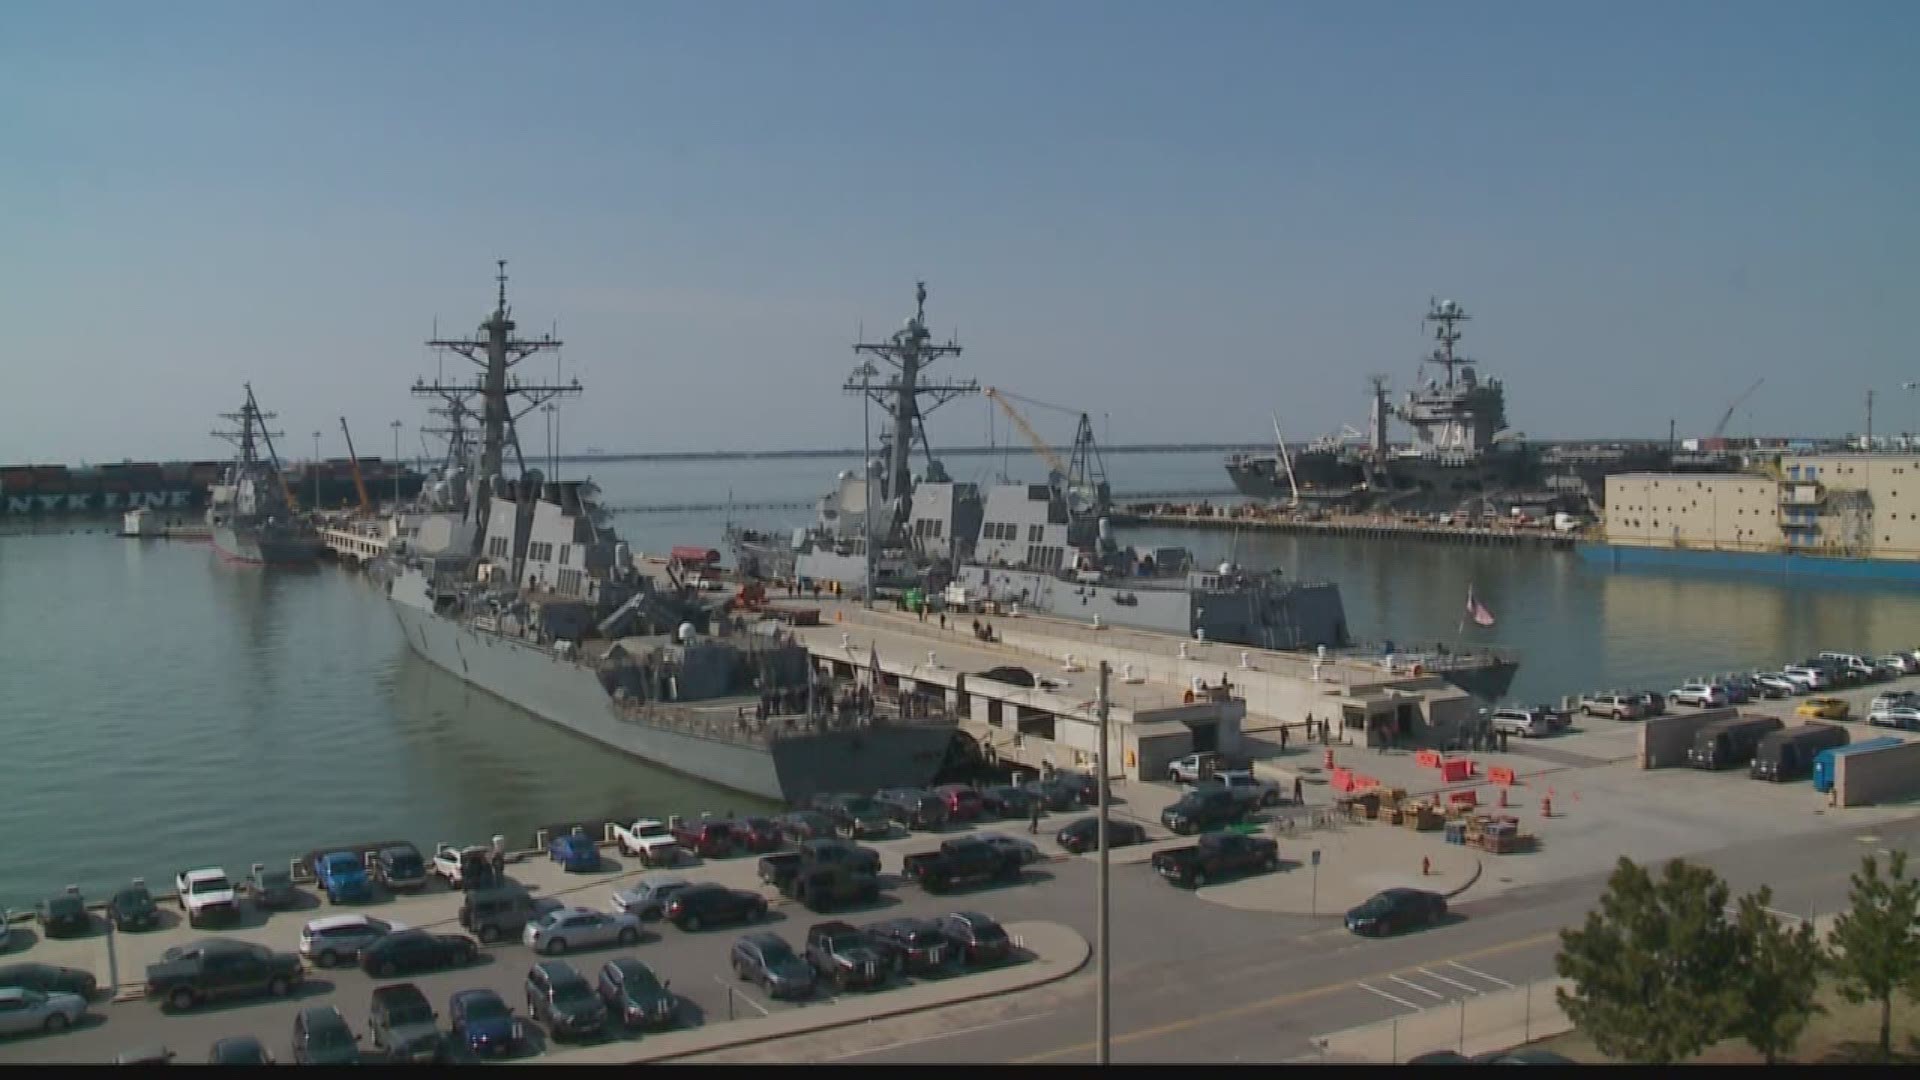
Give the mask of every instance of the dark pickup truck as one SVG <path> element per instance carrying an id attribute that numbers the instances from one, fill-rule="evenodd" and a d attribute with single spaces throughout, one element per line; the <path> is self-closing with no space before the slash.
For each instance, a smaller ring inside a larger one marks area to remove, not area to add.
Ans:
<path id="1" fill-rule="evenodd" d="M 1172 832 L 1183 835 L 1202 832 L 1240 821 L 1246 806 L 1222 785 L 1206 785 L 1189 791 L 1161 813 L 1161 823 Z"/>
<path id="2" fill-rule="evenodd" d="M 945 841 L 938 851 L 906 855 L 903 861 L 903 874 L 930 892 L 939 893 L 956 886 L 994 881 L 1015 881 L 1022 876 L 1022 860 L 1018 853 L 968 836 Z"/>
<path id="3" fill-rule="evenodd" d="M 1237 872 L 1250 870 L 1273 871 L 1279 864 L 1278 845 L 1274 840 L 1228 832 L 1214 832 L 1202 835 L 1195 845 L 1156 852 L 1152 858 L 1153 869 L 1169 881 L 1185 887 L 1200 887 L 1212 880 Z"/>
<path id="4" fill-rule="evenodd" d="M 849 904 L 871 903 L 878 898 L 880 891 L 878 879 L 873 874 L 852 870 L 842 865 L 817 863 L 804 867 L 790 878 L 783 892 L 816 913 Z"/>
<path id="5" fill-rule="evenodd" d="M 803 872 L 822 867 L 835 867 L 875 877 L 880 873 L 880 856 L 874 849 L 833 838 L 821 838 L 803 842 L 796 851 L 780 852 L 764 856 L 758 862 L 759 880 L 788 895 L 792 881 Z"/>
<path id="6" fill-rule="evenodd" d="M 824 979 L 841 991 L 850 987 L 873 988 L 885 983 L 891 968 L 888 954 L 874 944 L 865 933 L 844 922 L 819 923 L 809 929 L 805 950 L 807 960 Z"/>
<path id="7" fill-rule="evenodd" d="M 822 813 L 832 820 L 836 832 L 843 838 L 850 839 L 887 836 L 892 831 L 892 823 L 886 809 L 872 798 L 858 795 L 830 794 L 816 796 L 812 809 Z"/>
<path id="8" fill-rule="evenodd" d="M 146 997 L 175 1010 L 183 1010 L 217 998 L 261 995 L 284 996 L 302 981 L 304 969 L 298 954 L 273 952 L 264 946 L 230 939 L 212 938 L 166 950 L 161 961 L 146 969 Z"/>

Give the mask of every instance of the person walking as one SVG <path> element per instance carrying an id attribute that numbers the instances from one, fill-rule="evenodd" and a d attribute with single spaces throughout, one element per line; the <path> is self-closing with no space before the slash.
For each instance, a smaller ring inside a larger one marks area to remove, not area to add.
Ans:
<path id="1" fill-rule="evenodd" d="M 1030 800 L 1029 809 L 1029 833 L 1037 836 L 1038 828 L 1041 817 L 1041 807 L 1039 798 L 1036 796 Z"/>
<path id="2" fill-rule="evenodd" d="M 1303 783 L 1300 777 L 1296 776 L 1293 783 L 1293 801 L 1296 806 L 1304 805 Z"/>
<path id="3" fill-rule="evenodd" d="M 1289 734 L 1289 730 L 1287 726 L 1283 725 L 1280 732 L 1280 747 L 1284 754 L 1287 749 Z"/>

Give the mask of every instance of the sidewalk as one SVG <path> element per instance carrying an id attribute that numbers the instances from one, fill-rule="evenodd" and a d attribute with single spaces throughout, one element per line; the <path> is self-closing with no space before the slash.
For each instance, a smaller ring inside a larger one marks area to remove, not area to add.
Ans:
<path id="1" fill-rule="evenodd" d="M 803 1034 L 1013 993 L 1060 980 L 1078 971 L 1087 961 L 1091 946 L 1077 932 L 1063 925 L 1044 922 L 1007 923 L 1006 930 L 1027 959 L 999 969 L 920 983 L 901 989 L 851 995 L 822 1004 L 804 1006 L 753 1019 L 736 1020 L 648 1037 L 639 1044 L 617 1043 L 567 1050 L 551 1049 L 544 1055 L 518 1060 L 522 1064 L 619 1064 L 669 1061 L 746 1044 Z"/>

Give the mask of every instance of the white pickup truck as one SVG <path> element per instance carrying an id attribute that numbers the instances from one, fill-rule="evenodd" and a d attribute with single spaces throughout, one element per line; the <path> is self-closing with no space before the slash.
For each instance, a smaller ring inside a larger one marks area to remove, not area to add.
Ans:
<path id="1" fill-rule="evenodd" d="M 472 885 L 484 886 L 494 884 L 496 876 L 494 868 L 492 848 L 481 845 L 470 845 L 462 849 L 443 843 L 437 845 L 431 867 L 432 874 L 444 879 L 451 889 L 462 889 Z"/>
<path id="2" fill-rule="evenodd" d="M 222 868 L 203 868 L 181 871 L 176 876 L 175 887 L 178 901 L 186 913 L 189 925 L 197 928 L 207 921 L 230 920 L 239 915 L 239 904 L 233 885 Z"/>
<path id="3" fill-rule="evenodd" d="M 672 866 L 682 861 L 685 853 L 666 823 L 651 819 L 638 819 L 630 826 L 613 825 L 613 830 L 618 848 L 623 855 L 638 857 L 642 865 L 649 867 Z"/>

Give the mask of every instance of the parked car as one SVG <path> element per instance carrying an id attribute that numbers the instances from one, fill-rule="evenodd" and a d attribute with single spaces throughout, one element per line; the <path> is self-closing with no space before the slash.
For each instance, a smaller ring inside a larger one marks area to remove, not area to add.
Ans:
<path id="1" fill-rule="evenodd" d="M 478 1058 L 511 1055 L 524 1040 L 523 1025 L 498 993 L 490 989 L 481 988 L 456 991 L 449 1000 L 449 1017 L 452 1039 Z"/>
<path id="2" fill-rule="evenodd" d="M 466 966 L 475 962 L 479 955 L 478 945 L 472 938 L 457 934 L 437 934 L 422 930 L 404 930 L 389 934 L 362 948 L 359 959 L 361 969 L 372 976 L 389 977 L 406 971 L 422 971 L 453 966 Z"/>
<path id="3" fill-rule="evenodd" d="M 551 910 L 527 923 L 523 931 L 523 944 L 536 952 L 554 956 L 573 949 L 598 947 L 615 944 L 625 947 L 638 943 L 641 932 L 641 919 L 636 915 L 621 913 L 605 913 L 582 907 L 563 907 Z"/>
<path id="4" fill-rule="evenodd" d="M 762 921 L 768 913 L 768 902 L 764 896 L 711 883 L 700 883 L 677 892 L 668 900 L 663 917 L 683 931 L 697 931 L 704 927 L 731 922 L 741 923 Z"/>
<path id="5" fill-rule="evenodd" d="M 987 915 L 973 911 L 962 911 L 948 914 L 939 920 L 938 925 L 941 933 L 958 947 L 960 958 L 970 965 L 985 966 L 1001 963 L 1012 956 L 1012 941 L 999 923 Z"/>
<path id="6" fill-rule="evenodd" d="M 1247 812 L 1279 805 L 1284 799 L 1278 782 L 1257 777 L 1251 770 L 1220 770 L 1198 782 L 1196 788 L 1215 786 L 1225 788 Z"/>
<path id="7" fill-rule="evenodd" d="M 945 973 L 956 955 L 955 947 L 940 930 L 936 920 L 910 917 L 899 917 L 868 924 L 863 929 L 870 939 L 883 952 L 894 972 L 922 975 Z"/>
<path id="8" fill-rule="evenodd" d="M 299 955 L 321 967 L 331 967 L 344 963 L 356 963 L 362 949 L 385 936 L 409 929 L 407 925 L 358 914 L 323 917 L 309 921 L 301 929 L 298 946 Z"/>
<path id="9" fill-rule="evenodd" d="M 176 876 L 175 889 L 177 900 L 185 912 L 190 927 L 197 928 L 208 922 L 234 920 L 239 916 L 239 905 L 230 881 L 222 868 L 203 868 L 178 872 Z"/>
<path id="10" fill-rule="evenodd" d="M 428 880 L 424 858 L 419 850 L 409 842 L 383 848 L 376 852 L 374 863 L 375 873 L 381 884 L 391 892 L 414 892 L 423 888 Z"/>
<path id="11" fill-rule="evenodd" d="M 1894 652 L 1881 657 L 1878 662 L 1897 669 L 1902 674 L 1912 674 L 1920 671 L 1920 657 L 1910 652 Z"/>
<path id="12" fill-rule="evenodd" d="M 886 809 L 892 822 L 909 831 L 932 831 L 944 828 L 949 820 L 947 803 L 944 799 L 918 788 L 894 788 L 880 790 L 874 799 Z"/>
<path id="13" fill-rule="evenodd" d="M 981 790 L 980 795 L 983 812 L 1003 819 L 1023 819 L 1029 816 L 1032 796 L 1022 785 L 996 785 Z"/>
<path id="14" fill-rule="evenodd" d="M 50 938 L 66 937 L 86 933 L 91 929 L 92 921 L 83 896 L 76 890 L 70 890 L 42 899 L 36 903 L 36 919 L 43 933 Z"/>
<path id="15" fill-rule="evenodd" d="M 131 885 L 114 893 L 107 906 L 107 915 L 116 930 L 122 932 L 149 930 L 159 927 L 158 907 L 143 880 L 135 879 Z"/>
<path id="16" fill-rule="evenodd" d="M 1754 675 L 1756 685 L 1763 688 L 1771 698 L 1784 698 L 1805 693 L 1809 688 L 1780 672 L 1765 672 Z"/>
<path id="17" fill-rule="evenodd" d="M 1378 893 L 1346 913 L 1345 924 L 1350 932 L 1361 935 L 1383 936 L 1415 927 L 1438 925 L 1448 913 L 1445 899 L 1437 893 L 1407 888 L 1392 888 Z"/>
<path id="18" fill-rule="evenodd" d="M 782 815 L 778 820 L 783 836 L 787 841 L 798 844 L 814 839 L 832 837 L 836 835 L 834 820 L 824 813 L 814 810 L 797 810 Z"/>
<path id="19" fill-rule="evenodd" d="M 1631 692 L 1642 704 L 1645 716 L 1649 717 L 1665 715 L 1667 703 L 1665 695 L 1657 691 L 1647 690 L 1637 690 Z"/>
<path id="20" fill-rule="evenodd" d="M 1880 726 L 1903 730 L 1920 730 L 1920 708 L 1912 705 L 1897 705 L 1869 713 L 1867 722 L 1873 726 Z"/>
<path id="21" fill-rule="evenodd" d="M 881 868 L 881 858 L 877 850 L 841 839 L 828 837 L 807 841 L 800 845 L 799 850 L 805 862 L 843 864 L 850 869 L 877 875 Z"/>
<path id="22" fill-rule="evenodd" d="M 606 1008 L 589 982 L 566 961 L 549 959 L 535 964 L 528 971 L 525 986 L 528 1015 L 547 1029 L 549 1035 L 554 1041 L 597 1034 L 603 1030 L 607 1017 Z"/>
<path id="23" fill-rule="evenodd" d="M 122 1051 L 116 1054 L 113 1061 L 114 1065 L 170 1065 L 178 1055 L 163 1044 L 145 1044 Z"/>
<path id="24" fill-rule="evenodd" d="M 165 950 L 160 962 L 147 966 L 145 985 L 147 998 L 178 1011 L 218 998 L 264 995 L 283 997 L 304 980 L 304 969 L 298 954 L 275 952 L 261 945 L 221 938 L 210 938 Z"/>
<path id="25" fill-rule="evenodd" d="M 1795 708 L 1796 715 L 1807 718 L 1829 720 L 1845 720 L 1849 718 L 1850 704 L 1844 699 L 1828 696 L 1808 697 Z"/>
<path id="26" fill-rule="evenodd" d="M 878 880 L 874 875 L 851 869 L 843 864 L 804 864 L 784 884 L 782 891 L 816 914 L 851 904 L 871 904 L 877 900 L 881 892 Z"/>
<path id="27" fill-rule="evenodd" d="M 218 1039 L 209 1050 L 208 1064 L 229 1065 L 273 1065 L 276 1061 L 257 1037 L 243 1035 Z"/>
<path id="28" fill-rule="evenodd" d="M 1099 785 L 1097 779 L 1091 774 L 1074 770 L 1065 769 L 1056 771 L 1053 778 L 1055 783 L 1065 786 L 1071 790 L 1075 802 L 1083 807 L 1097 805 L 1099 798 Z"/>
<path id="29" fill-rule="evenodd" d="M 1212 750 L 1188 754 L 1170 763 L 1167 770 L 1167 779 L 1171 782 L 1179 784 L 1192 784 L 1211 774 L 1216 767 L 1220 767 L 1220 755 Z"/>
<path id="30" fill-rule="evenodd" d="M 580 834 L 567 834 L 550 839 L 548 846 L 548 855 L 552 861 L 560 864 L 566 873 L 586 873 L 598 871 L 601 867 L 601 857 L 598 847 L 590 837 Z"/>
<path id="31" fill-rule="evenodd" d="M 745 935 L 735 941 L 730 954 L 730 961 L 736 978 L 757 984 L 773 998 L 796 998 L 806 996 L 812 992 L 816 978 L 813 968 L 800 958 L 783 938 L 773 932 L 761 931 Z"/>
<path id="32" fill-rule="evenodd" d="M 729 821 L 734 846 L 747 852 L 761 854 L 780 850 L 786 842 L 779 825 L 774 819 L 761 816 L 752 816 Z"/>
<path id="33" fill-rule="evenodd" d="M 1224 787 L 1217 785 L 1204 785 L 1191 790 L 1162 811 L 1160 824 L 1176 834 L 1184 835 L 1206 831 L 1237 822 L 1244 816 L 1246 806 Z"/>
<path id="34" fill-rule="evenodd" d="M 686 878 L 667 874 L 650 874 L 613 893 L 612 908 L 617 912 L 636 916 L 643 920 L 661 919 L 667 899 L 674 893 L 691 884 Z"/>
<path id="35" fill-rule="evenodd" d="M 360 856 L 350 851 L 339 851 L 315 855 L 312 868 L 316 878 L 329 903 L 362 902 L 372 899 L 371 881 Z"/>
<path id="36" fill-rule="evenodd" d="M 1211 832 L 1200 836 L 1196 844 L 1154 852 L 1151 861 L 1152 868 L 1165 879 L 1185 887 L 1198 888 L 1227 875 L 1252 870 L 1270 872 L 1278 868 L 1278 843 L 1271 839 L 1232 832 Z"/>
<path id="37" fill-rule="evenodd" d="M 732 854 L 734 847 L 734 836 L 731 824 L 724 820 L 707 819 L 688 821 L 676 821 L 671 827 L 674 838 L 682 847 L 704 858 L 722 858 Z"/>
<path id="38" fill-rule="evenodd" d="M 948 819 L 952 821 L 971 822 L 979 819 L 984 811 L 984 803 L 980 792 L 965 784 L 948 784 L 934 788 L 931 793 L 946 803 Z"/>
<path id="39" fill-rule="evenodd" d="M 843 794 L 816 797 L 814 808 L 833 820 L 836 835 L 848 839 L 885 836 L 891 833 L 892 825 L 887 810 L 874 799 L 864 796 Z"/>
<path id="40" fill-rule="evenodd" d="M 1869 712 L 1873 712 L 1905 705 L 1920 705 L 1920 693 L 1908 690 L 1896 690 L 1881 693 L 1874 697 L 1869 706 Z"/>
<path id="41" fill-rule="evenodd" d="M 435 1062 L 445 1060 L 447 1053 L 446 1041 L 438 1027 L 438 1017 L 424 993 L 413 983 L 396 983 L 376 987 L 372 992 L 367 1029 L 374 1047 L 395 1060 L 410 1062 Z"/>
<path id="42" fill-rule="evenodd" d="M 938 850 L 906 855 L 902 861 L 903 876 L 918 883 L 929 892 L 940 893 L 957 886 L 997 881 L 1017 881 L 1021 875 L 1023 864 L 1013 852 L 984 843 L 973 837 L 962 837 L 944 841 Z"/>
<path id="43" fill-rule="evenodd" d="M 1075 854 L 1099 849 L 1098 827 L 1098 817 L 1086 817 L 1074 821 L 1063 827 L 1056 834 L 1056 842 L 1064 849 Z M 1134 822 L 1110 819 L 1108 823 L 1108 842 L 1110 847 L 1119 847 L 1145 842 L 1147 838 L 1145 829 Z"/>
<path id="44" fill-rule="evenodd" d="M 330 1005 L 304 1007 L 295 1015 L 292 1039 L 294 1064 L 309 1065 L 339 1065 L 358 1064 L 362 1061 L 359 1046 L 360 1036 L 353 1031 L 339 1009 Z"/>
<path id="45" fill-rule="evenodd" d="M 245 883 L 257 906 L 269 910 L 282 910 L 293 907 L 300 902 L 300 890 L 294 885 L 291 873 L 284 869 L 270 869 L 261 864 L 254 864 Z"/>
<path id="46" fill-rule="evenodd" d="M 537 906 L 531 895 L 522 885 L 508 883 L 467 889 L 463 897 L 458 916 L 459 924 L 483 942 L 491 943 L 519 936 L 527 922 L 537 914 Z"/>
<path id="47" fill-rule="evenodd" d="M 1578 707 L 1585 716 L 1604 716 L 1617 720 L 1628 721 L 1640 719 L 1645 715 L 1644 707 L 1637 695 L 1621 691 L 1594 691 L 1582 696 Z"/>
<path id="48" fill-rule="evenodd" d="M 643 866 L 653 867 L 678 865 L 685 860 L 686 853 L 666 823 L 651 818 L 641 818 L 628 825 L 615 824 L 612 828 L 616 846 L 622 855 L 638 858 Z"/>
<path id="49" fill-rule="evenodd" d="M 890 958 L 861 931 L 843 921 L 833 921 L 810 926 L 806 940 L 806 957 L 817 973 L 838 991 L 854 988 L 871 989 L 884 985 L 891 971 Z"/>
<path id="50" fill-rule="evenodd" d="M 1079 786 L 1056 774 L 1050 778 L 1029 781 L 1023 787 L 1030 800 L 1040 802 L 1044 810 L 1051 812 L 1059 812 L 1072 809 L 1079 805 Z"/>
<path id="51" fill-rule="evenodd" d="M 450 889 L 458 889 L 487 887 L 499 883 L 492 848 L 475 844 L 460 849 L 448 844 L 439 844 L 436 849 L 431 866 L 432 873 L 446 881 Z"/>
<path id="52" fill-rule="evenodd" d="M 1711 679 L 1699 680 L 1709 685 L 1716 686 L 1724 692 L 1728 704 L 1746 704 L 1754 697 L 1752 683 L 1727 676 L 1718 676 Z"/>
<path id="53" fill-rule="evenodd" d="M 1695 682 L 1683 685 L 1669 694 L 1670 701 L 1677 705 L 1683 705 L 1703 709 L 1727 706 L 1729 700 L 1725 688 L 1711 684 Z"/>
<path id="54" fill-rule="evenodd" d="M 1810 665 L 1788 665 L 1781 670 L 1781 674 L 1805 689 L 1800 692 L 1807 692 L 1813 690 L 1826 689 L 1832 686 L 1832 680 L 1825 670 L 1819 667 Z"/>
<path id="55" fill-rule="evenodd" d="M 48 964 L 31 962 L 0 966 L 0 988 L 30 989 L 46 993 L 71 994 L 90 1001 L 97 989 L 95 976 L 87 971 Z"/>
<path id="56" fill-rule="evenodd" d="M 1023 867 L 1043 860 L 1045 856 L 1035 844 L 1023 838 L 990 831 L 974 833 L 973 838 L 981 842 L 1015 853 Z"/>
<path id="57" fill-rule="evenodd" d="M 596 989 L 610 1016 L 628 1027 L 666 1028 L 673 1025 L 678 1016 L 679 1000 L 670 990 L 670 981 L 662 981 L 648 965 L 633 957 L 618 957 L 605 961 L 600 970 Z"/>
<path id="58" fill-rule="evenodd" d="M 38 1032 L 57 1033 L 79 1022 L 86 1014 L 87 1002 L 77 995 L 57 992 L 53 993 L 16 987 L 0 988 L 0 1035 L 14 1035 Z"/>

